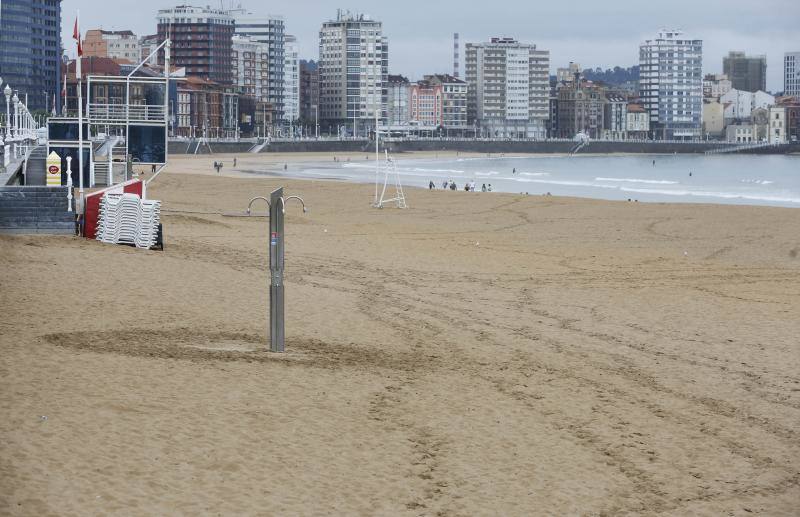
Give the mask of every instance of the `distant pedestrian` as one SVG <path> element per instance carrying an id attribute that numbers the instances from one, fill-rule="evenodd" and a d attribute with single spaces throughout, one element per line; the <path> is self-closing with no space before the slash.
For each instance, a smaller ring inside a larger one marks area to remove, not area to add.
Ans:
<path id="1" fill-rule="evenodd" d="M 512 174 L 516 174 L 516 168 L 513 168 Z"/>
<path id="2" fill-rule="evenodd" d="M 469 190 L 472 192 L 476 191 L 475 190 L 476 184 L 474 180 L 472 180 L 469 185 Z"/>
<path id="3" fill-rule="evenodd" d="M 487 192 L 487 188 L 486 184 L 483 184 L 482 187 L 481 191 L 483 192 Z"/>
<path id="4" fill-rule="evenodd" d="M 455 191 L 457 188 L 456 183 L 451 181 L 450 186 L 450 190 Z"/>
<path id="5" fill-rule="evenodd" d="M 655 160 L 652 161 L 652 166 L 655 167 Z"/>
<path id="6" fill-rule="evenodd" d="M 233 162 L 233 166 L 236 167 L 237 165 L 237 160 L 234 156 Z"/>
<path id="7" fill-rule="evenodd" d="M 464 188 L 465 191 L 469 192 L 470 188 L 469 183 L 465 183 Z"/>
<path id="8" fill-rule="evenodd" d="M 151 173 L 155 173 L 156 171 L 156 166 L 157 165 L 153 164 L 151 166 Z"/>
<path id="9" fill-rule="evenodd" d="M 690 170 L 689 175 L 691 177 L 692 177 L 692 173 Z"/>
<path id="10" fill-rule="evenodd" d="M 446 179 L 444 182 L 443 180 L 442 187 L 443 189 L 447 189 L 448 185 L 448 181 Z"/>
<path id="11" fill-rule="evenodd" d="M 489 184 L 487 188 L 488 193 L 493 191 L 493 188 L 491 184 Z"/>
<path id="12" fill-rule="evenodd" d="M 429 190 L 431 190 L 435 189 L 435 186 L 433 181 L 431 180 L 429 183 Z"/>
<path id="13" fill-rule="evenodd" d="M 284 166 L 284 170 L 287 170 L 288 168 L 288 164 L 285 163 Z"/>

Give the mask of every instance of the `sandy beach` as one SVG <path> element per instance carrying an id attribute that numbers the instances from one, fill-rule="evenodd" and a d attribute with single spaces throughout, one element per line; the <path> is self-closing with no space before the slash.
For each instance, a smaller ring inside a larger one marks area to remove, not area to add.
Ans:
<path id="1" fill-rule="evenodd" d="M 408 210 L 370 208 L 374 186 L 331 181 L 289 180 L 232 170 L 232 156 L 177 157 L 148 189 L 149 197 L 162 200 L 166 251 L 146 251 L 66 237 L 0 235 L 0 514 L 15 515 L 787 515 L 798 515 L 800 492 L 800 211 L 785 208 L 631 203 L 565 198 L 407 189 Z M 311 211 L 286 208 L 286 354 L 267 353 L 268 219 L 223 217 L 279 186 L 304 197 Z M 238 156 L 237 168 L 284 166 L 333 156 Z M 217 176 L 210 164 L 221 159 L 226 167 Z"/>

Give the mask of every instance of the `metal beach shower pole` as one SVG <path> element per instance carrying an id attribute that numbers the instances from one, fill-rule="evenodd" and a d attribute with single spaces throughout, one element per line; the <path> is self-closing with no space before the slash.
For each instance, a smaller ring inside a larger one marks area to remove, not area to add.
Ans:
<path id="1" fill-rule="evenodd" d="M 284 284 L 283 280 L 284 266 L 284 251 L 285 247 L 284 236 L 284 224 L 285 206 L 288 201 L 295 199 L 303 205 L 303 212 L 307 211 L 304 201 L 298 196 L 283 197 L 283 188 L 281 187 L 272 192 L 270 198 L 270 243 L 269 247 L 270 269 L 270 352 L 285 352 L 284 299 Z"/>

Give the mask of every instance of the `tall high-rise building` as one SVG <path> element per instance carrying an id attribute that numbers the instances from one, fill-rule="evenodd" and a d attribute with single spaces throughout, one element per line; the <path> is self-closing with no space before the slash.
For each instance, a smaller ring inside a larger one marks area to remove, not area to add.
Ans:
<path id="1" fill-rule="evenodd" d="M 141 61 L 141 51 L 139 39 L 131 30 L 117 31 L 108 31 L 100 29 L 94 29 L 86 31 L 82 44 L 84 56 L 104 57 L 112 59 L 120 63 L 137 64 Z"/>
<path id="2" fill-rule="evenodd" d="M 468 115 L 470 123 L 476 124 L 485 136 L 509 137 L 545 138 L 547 134 L 547 121 L 549 117 L 549 51 L 537 49 L 536 45 L 521 43 L 511 38 L 492 38 L 488 43 L 466 43 L 466 64 L 465 77 L 468 84 Z"/>
<path id="3" fill-rule="evenodd" d="M 299 49 L 296 37 L 289 35 L 285 35 L 284 88 L 284 112 L 283 119 L 290 123 L 300 118 L 300 94 L 299 90 L 300 86 L 299 67 Z"/>
<path id="4" fill-rule="evenodd" d="M 275 120 L 283 120 L 285 107 L 285 25 L 282 17 L 273 15 L 261 16 L 256 15 L 244 9 L 237 9 L 229 11 L 235 20 L 235 31 L 237 35 L 245 36 L 268 45 L 268 88 L 267 101 L 273 106 Z"/>
<path id="5" fill-rule="evenodd" d="M 382 22 L 373 20 L 362 14 L 355 14 L 339 10 L 336 19 L 323 23 L 319 37 L 320 117 L 328 126 L 342 123 L 362 135 L 364 128 L 373 126 L 376 112 L 380 119 L 386 117 L 388 74 L 388 39 L 382 35 Z"/>
<path id="6" fill-rule="evenodd" d="M 679 30 L 661 29 L 655 39 L 646 41 L 640 45 L 640 99 L 650 115 L 650 126 L 654 136 L 666 139 L 700 138 L 702 130 L 702 40 L 688 38 Z"/>
<path id="7" fill-rule="evenodd" d="M 800 97 L 800 52 L 793 52 L 789 53 L 786 53 L 784 57 L 784 95 Z"/>
<path id="8" fill-rule="evenodd" d="M 746 56 L 744 52 L 737 52 L 731 51 L 728 56 L 723 58 L 723 73 L 731 80 L 733 89 L 751 92 L 760 91 L 766 91 L 766 55 L 752 56 Z"/>
<path id="9" fill-rule="evenodd" d="M 3 80 L 3 89 L 7 83 L 16 90 L 21 99 L 27 94 L 29 110 L 42 109 L 51 110 L 54 97 L 60 105 L 61 77 L 61 0 L 1 0 L 0 5 L 0 76 Z"/>
<path id="10" fill-rule="evenodd" d="M 234 20 L 227 10 L 196 7 L 185 5 L 159 10 L 157 17 L 158 21 L 158 39 L 163 42 L 168 36 L 171 40 L 171 66 L 185 68 L 187 77 L 198 77 L 225 85 L 233 85 L 232 50 L 232 38 L 234 31 Z M 164 65 L 164 53 L 162 49 L 159 53 L 159 64 Z"/>
<path id="11" fill-rule="evenodd" d="M 301 60 L 299 65 L 300 73 L 300 118 L 307 124 L 312 123 L 316 124 L 318 119 L 319 99 L 319 71 L 316 61 Z"/>
<path id="12" fill-rule="evenodd" d="M 259 102 L 265 102 L 268 95 L 268 48 L 266 44 L 244 36 L 234 35 L 232 39 L 233 57 L 232 62 L 234 78 L 234 83 L 242 94 L 252 97 Z"/>

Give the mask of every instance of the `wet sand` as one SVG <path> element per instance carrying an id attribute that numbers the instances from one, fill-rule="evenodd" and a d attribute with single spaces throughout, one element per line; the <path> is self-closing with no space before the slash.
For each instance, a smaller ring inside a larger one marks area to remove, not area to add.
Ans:
<path id="1" fill-rule="evenodd" d="M 145 251 L 64 237 L 0 235 L 0 513 L 16 515 L 170 514 L 277 515 L 796 515 L 800 496 L 800 222 L 797 210 L 765 207 L 653 204 L 408 189 L 409 210 L 370 208 L 373 186 L 327 181 L 296 181 L 210 171 L 214 157 L 179 157 L 149 188 L 150 197 L 163 200 L 166 250 Z M 220 212 L 243 211 L 249 199 L 281 185 L 305 198 L 311 212 L 287 208 L 287 354 L 275 355 L 267 351 L 267 220 L 223 217 Z"/>

